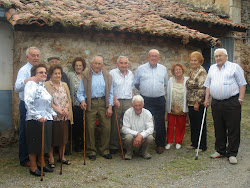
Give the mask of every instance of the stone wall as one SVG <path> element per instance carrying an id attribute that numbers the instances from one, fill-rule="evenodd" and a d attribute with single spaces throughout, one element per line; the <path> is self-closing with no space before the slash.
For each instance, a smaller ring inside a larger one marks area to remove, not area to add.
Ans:
<path id="1" fill-rule="evenodd" d="M 25 50 L 30 46 L 37 46 L 41 51 L 41 55 L 40 60 L 45 63 L 47 63 L 47 58 L 53 56 L 59 56 L 64 67 L 72 68 L 70 63 L 76 56 L 81 56 L 85 58 L 88 66 L 93 56 L 98 55 L 96 54 L 104 56 L 105 69 L 110 70 L 116 67 L 115 64 L 119 55 L 124 55 L 128 57 L 131 63 L 130 69 L 134 72 L 139 65 L 145 63 L 148 51 L 153 48 L 160 50 L 161 57 L 160 62 L 167 67 L 169 76 L 171 76 L 170 70 L 172 63 L 180 62 L 187 65 L 188 61 L 188 57 L 191 52 L 198 49 L 190 46 L 184 45 L 169 41 L 170 42 L 151 42 L 138 40 L 134 40 L 127 38 L 111 38 L 97 37 L 93 36 L 91 37 L 81 34 L 65 34 L 43 33 L 15 32 L 14 37 L 15 44 L 14 45 L 14 80 L 16 80 L 17 71 L 26 63 Z M 18 106 L 19 102 L 18 95 L 14 92 L 13 101 L 13 125 L 18 125 Z"/>

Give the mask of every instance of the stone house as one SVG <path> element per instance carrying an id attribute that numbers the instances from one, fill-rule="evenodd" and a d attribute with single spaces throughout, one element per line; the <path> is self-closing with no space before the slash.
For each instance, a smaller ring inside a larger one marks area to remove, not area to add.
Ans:
<path id="1" fill-rule="evenodd" d="M 188 65 L 188 57 L 191 52 L 195 50 L 201 51 L 205 58 L 204 66 L 207 70 L 211 62 L 212 49 L 216 46 L 222 46 L 222 41 L 218 38 L 220 34 L 235 32 L 240 34 L 246 32 L 247 26 L 233 22 L 227 18 L 214 14 L 199 10 L 189 5 L 163 0 L 81 0 L 61 0 L 63 1 L 53 0 L 49 1 L 43 0 L 39 1 L 23 0 L 0 0 L 0 37 L 7 39 L 4 43 L 0 42 L 0 57 L 7 56 L 7 58 L 0 58 L 0 63 L 3 68 L 1 72 L 6 83 L 6 88 L 1 85 L 0 92 L 5 91 L 10 100 L 8 102 L 3 99 L 1 94 L 0 100 L 11 110 L 8 114 L 12 121 L 5 119 L 3 124 L 13 125 L 14 129 L 18 131 L 18 107 L 19 101 L 17 93 L 13 92 L 13 87 L 18 70 L 26 63 L 25 54 L 25 50 L 30 46 L 37 46 L 41 51 L 41 61 L 47 64 L 47 58 L 51 56 L 59 56 L 65 67 L 70 69 L 72 60 L 78 56 L 84 57 L 88 63 L 93 56 L 99 54 L 104 57 L 105 68 L 109 70 L 115 67 L 116 58 L 120 55 L 128 56 L 131 63 L 130 69 L 133 71 L 141 64 L 146 62 L 147 53 L 150 49 L 155 48 L 159 50 L 161 54 L 161 63 L 165 65 L 169 71 L 172 64 L 178 62 Z M 233 55 L 230 60 L 236 59 Z M 3 109 L 0 113 L 1 116 L 4 110 Z M 171 76 L 170 70 L 168 75 Z M 215 34 L 219 34 L 215 38 Z"/>

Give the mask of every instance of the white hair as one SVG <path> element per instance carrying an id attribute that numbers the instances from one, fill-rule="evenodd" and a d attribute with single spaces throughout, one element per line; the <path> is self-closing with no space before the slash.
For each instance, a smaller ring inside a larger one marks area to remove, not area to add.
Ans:
<path id="1" fill-rule="evenodd" d="M 103 57 L 99 55 L 95 56 L 94 56 L 91 61 L 92 64 L 94 62 L 96 58 L 100 58 L 102 61 L 103 64 Z"/>
<path id="2" fill-rule="evenodd" d="M 127 60 L 129 62 L 128 58 L 125 56 L 119 56 L 117 60 L 118 63 L 122 57 L 123 58 Z"/>
<path id="3" fill-rule="evenodd" d="M 225 55 L 228 55 L 227 50 L 223 48 L 219 48 L 215 50 L 214 53 L 214 54 L 219 51 L 223 52 Z"/>
<path id="4" fill-rule="evenodd" d="M 26 55 L 28 55 L 30 50 L 33 49 L 38 51 L 40 55 L 40 51 L 37 47 L 31 46 L 33 47 L 29 47 L 26 51 Z"/>
<path id="5" fill-rule="evenodd" d="M 143 106 L 144 104 L 144 100 L 142 96 L 140 95 L 135 95 L 132 99 L 132 103 L 133 105 L 135 101 L 142 102 Z"/>
<path id="6" fill-rule="evenodd" d="M 156 49 L 151 49 L 148 53 L 149 56 L 151 52 L 157 52 L 158 54 L 159 55 L 160 55 L 159 51 Z"/>

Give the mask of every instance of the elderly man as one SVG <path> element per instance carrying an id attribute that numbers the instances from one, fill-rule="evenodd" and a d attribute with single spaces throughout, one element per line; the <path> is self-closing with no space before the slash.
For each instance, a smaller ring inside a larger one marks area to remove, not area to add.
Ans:
<path id="1" fill-rule="evenodd" d="M 126 110 L 131 107 L 131 101 L 134 91 L 134 86 L 133 82 L 134 78 L 133 74 L 129 69 L 128 71 L 129 62 L 128 58 L 124 56 L 119 56 L 117 60 L 117 68 L 113 69 L 110 72 L 111 77 L 112 75 L 112 80 L 114 92 L 114 108 L 116 108 L 116 111 L 119 127 L 121 130 L 123 116 Z M 119 138 L 117 129 L 115 113 L 113 113 L 111 121 L 111 126 L 110 147 L 110 152 L 111 154 L 115 154 L 118 150 L 119 146 Z"/>
<path id="2" fill-rule="evenodd" d="M 152 157 L 151 156 L 148 152 L 149 145 L 153 142 L 153 136 L 152 136 L 154 128 L 153 125 L 152 115 L 149 110 L 143 108 L 144 104 L 144 99 L 139 95 L 137 95 L 133 97 L 132 102 L 132 107 L 127 110 L 124 115 L 123 122 L 122 132 L 124 133 L 124 141 L 127 151 L 128 152 L 124 155 L 126 160 L 130 160 L 132 159 L 133 151 L 133 146 L 136 147 L 140 147 L 139 151 L 141 156 L 146 159 L 150 159 Z"/>
<path id="3" fill-rule="evenodd" d="M 240 132 L 241 110 L 242 103 L 244 99 L 246 84 L 243 71 L 241 67 L 237 64 L 228 61 L 228 56 L 226 50 L 222 48 L 215 49 L 214 55 L 216 63 L 210 67 L 204 86 L 206 87 L 206 95 L 204 104 L 207 108 L 209 101 L 210 94 L 212 96 L 212 100 L 211 105 L 215 131 L 215 148 L 216 152 L 210 156 L 213 158 L 219 158 L 224 156 L 228 156 L 230 164 L 237 164 L 237 160 L 236 158 L 240 142 Z"/>
<path id="4" fill-rule="evenodd" d="M 84 72 L 77 93 L 77 98 L 81 104 L 79 105 L 82 109 L 86 110 L 86 141 L 87 155 L 93 162 L 96 158 L 95 135 L 96 117 L 98 117 L 102 129 L 100 137 L 100 145 L 99 149 L 100 153 L 104 158 L 109 159 L 113 159 L 109 152 L 110 132 L 111 123 L 110 119 L 112 115 L 113 97 L 112 77 L 109 73 L 102 69 L 104 65 L 102 56 L 95 56 L 90 64 L 91 68 Z"/>
<path id="5" fill-rule="evenodd" d="M 165 117 L 165 110 L 166 102 L 165 98 L 166 88 L 168 81 L 168 77 L 166 67 L 158 63 L 159 59 L 159 51 L 155 49 L 151 49 L 148 54 L 148 62 L 138 67 L 136 71 L 134 80 L 135 86 L 140 92 L 140 93 L 144 99 L 145 103 L 144 107 L 150 111 L 154 117 L 155 124 L 156 134 L 155 142 L 157 147 L 155 151 L 159 154 L 163 153 L 165 145 L 166 138 Z"/>
<path id="6" fill-rule="evenodd" d="M 49 57 L 47 60 L 50 66 L 50 67 L 55 64 L 59 64 L 60 66 L 60 58 L 58 57 Z M 62 76 L 61 81 L 67 83 L 68 87 L 70 87 L 69 82 L 67 75 L 63 72 L 62 71 Z M 50 75 L 47 76 L 47 81 L 50 80 Z"/>
<path id="7" fill-rule="evenodd" d="M 19 138 L 19 157 L 20 165 L 29 167 L 30 166 L 29 157 L 27 151 L 25 131 L 25 126 L 26 110 L 24 100 L 24 89 L 25 85 L 28 81 L 32 81 L 36 82 L 36 78 L 35 77 L 31 77 L 31 73 L 30 71 L 33 66 L 38 64 L 39 62 L 39 58 L 40 52 L 38 48 L 34 47 L 29 47 L 26 51 L 26 55 L 27 63 L 19 70 L 15 84 L 15 91 L 20 93 L 19 94 L 20 102 L 19 107 L 20 117 Z"/>

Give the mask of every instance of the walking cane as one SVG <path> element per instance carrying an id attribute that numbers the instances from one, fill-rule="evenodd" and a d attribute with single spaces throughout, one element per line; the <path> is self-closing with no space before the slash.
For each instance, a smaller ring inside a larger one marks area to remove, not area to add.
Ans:
<path id="1" fill-rule="evenodd" d="M 84 146 L 84 165 L 86 165 L 85 161 L 86 155 L 86 150 L 85 137 L 85 111 L 83 108 L 83 140 L 84 144 L 83 142 Z"/>
<path id="2" fill-rule="evenodd" d="M 62 145 L 60 157 L 61 162 L 60 175 L 62 175 L 62 168 L 63 158 L 62 160 L 63 153 L 64 139 L 64 128 L 66 121 L 66 116 L 62 122 L 62 143 L 61 147 Z"/>
<path id="3" fill-rule="evenodd" d="M 70 137 L 71 139 L 70 152 L 72 155 L 72 124 L 70 124 L 71 128 L 71 136 Z"/>
<path id="4" fill-rule="evenodd" d="M 120 146 L 122 154 L 122 158 L 124 161 L 124 156 L 122 142 L 120 132 L 118 121 L 116 111 L 114 107 L 114 111 L 117 125 L 117 129 L 120 142 Z"/>
<path id="5" fill-rule="evenodd" d="M 41 181 L 43 181 L 43 173 L 44 159 L 44 121 L 42 124 L 42 142 L 41 157 Z"/>
<path id="6" fill-rule="evenodd" d="M 198 156 L 199 150 L 201 139 L 203 128 L 204 122 L 206 111 L 206 110 L 208 106 L 208 103 L 206 108 L 205 106 L 204 111 L 202 121 L 200 133 L 199 138 L 197 150 L 195 158 L 195 160 L 198 160 Z"/>

